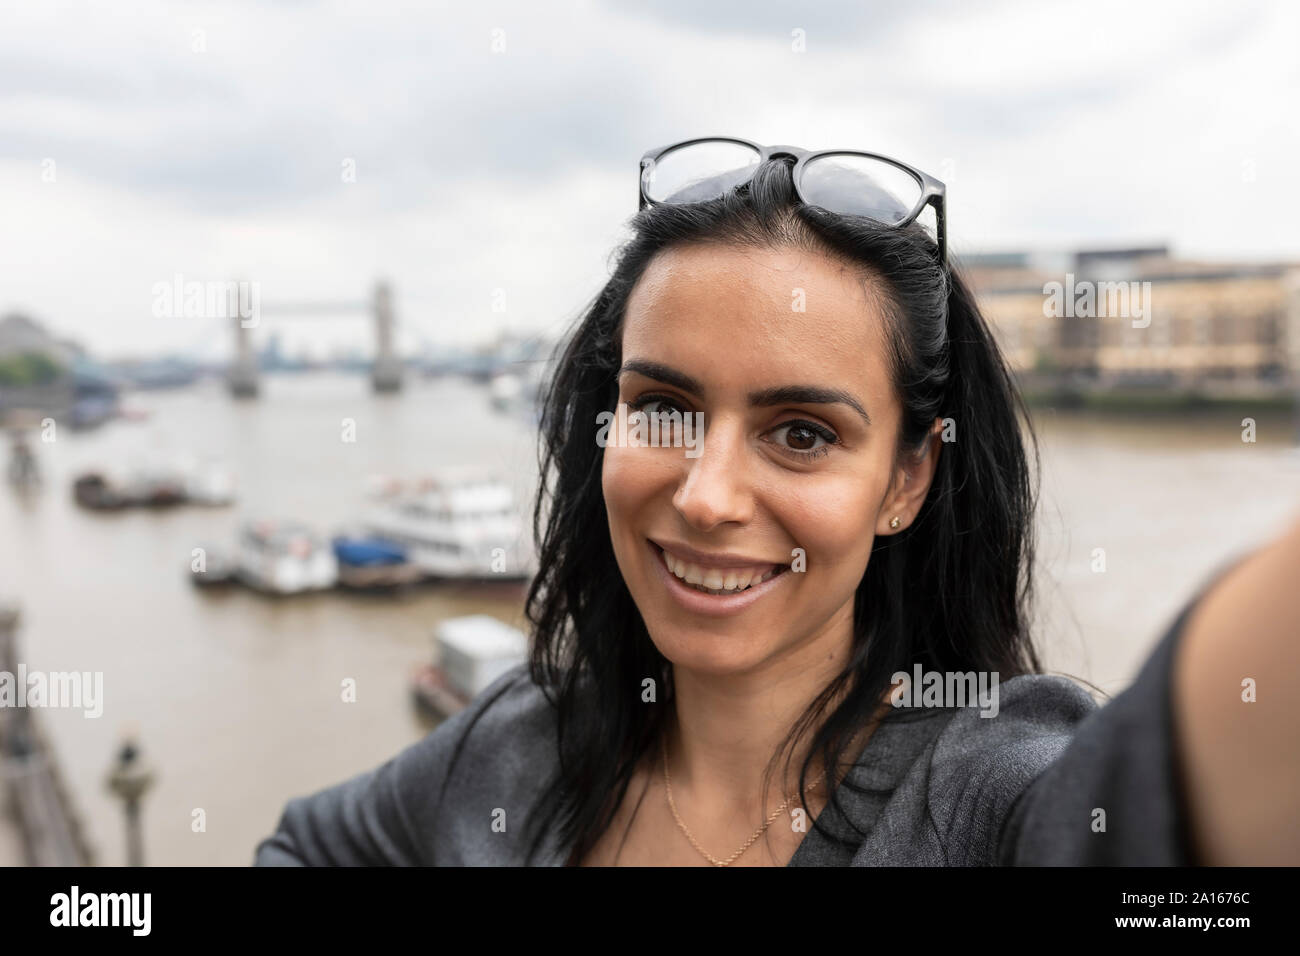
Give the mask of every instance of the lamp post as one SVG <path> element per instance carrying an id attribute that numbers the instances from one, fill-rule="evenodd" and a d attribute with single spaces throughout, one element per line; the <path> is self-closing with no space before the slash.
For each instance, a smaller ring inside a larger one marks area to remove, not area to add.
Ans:
<path id="1" fill-rule="evenodd" d="M 123 741 L 108 775 L 107 784 L 109 790 L 123 800 L 127 827 L 127 866 L 143 866 L 143 844 L 140 820 L 140 804 L 142 797 L 154 781 L 154 773 L 144 760 L 133 737 L 129 736 Z"/>

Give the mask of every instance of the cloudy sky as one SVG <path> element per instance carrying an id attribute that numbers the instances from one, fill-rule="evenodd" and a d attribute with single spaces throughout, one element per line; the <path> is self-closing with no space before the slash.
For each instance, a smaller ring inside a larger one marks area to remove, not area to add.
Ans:
<path id="1" fill-rule="evenodd" d="M 560 332 L 600 286 L 635 203 L 636 162 L 647 147 L 710 132 L 815 147 L 865 148 L 904 159 L 947 182 L 953 252 L 1165 242 L 1187 256 L 1300 259 L 1297 197 L 1300 5 L 1278 2 L 911 3 L 658 0 L 438 3 L 360 2 L 64 3 L 5 3 L 0 24 L 0 311 L 21 310 L 108 356 L 172 350 L 211 355 L 227 350 L 231 336 L 213 320 L 152 315 L 153 286 L 162 281 L 243 279 L 259 282 L 266 335 L 277 303 L 362 302 L 381 275 L 392 280 L 404 348 L 481 341 L 501 330 Z M 372 333 L 362 319 L 298 320 L 277 324 L 292 347 L 368 343 Z"/>

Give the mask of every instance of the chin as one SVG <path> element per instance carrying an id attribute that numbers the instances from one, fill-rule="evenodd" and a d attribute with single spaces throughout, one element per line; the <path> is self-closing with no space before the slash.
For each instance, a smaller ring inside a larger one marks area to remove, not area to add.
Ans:
<path id="1" fill-rule="evenodd" d="M 718 633 L 698 628 L 687 628 L 661 622 L 647 627 L 652 641 L 658 649 L 674 666 L 713 676 L 729 676 L 745 674 L 755 669 L 769 656 L 771 649 L 765 645 L 760 635 L 751 634 L 743 636 Z"/>

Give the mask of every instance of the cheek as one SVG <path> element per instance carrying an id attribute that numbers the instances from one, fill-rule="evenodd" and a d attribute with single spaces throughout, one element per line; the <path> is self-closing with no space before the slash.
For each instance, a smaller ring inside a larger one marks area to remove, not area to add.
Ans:
<path id="1" fill-rule="evenodd" d="M 656 450 L 611 446 L 604 450 L 602 469 L 602 489 L 611 531 L 617 536 L 653 499 L 665 480 L 654 466 L 653 456 L 647 456 L 646 452 Z"/>
<path id="2" fill-rule="evenodd" d="M 819 488 L 814 493 L 802 494 L 788 501 L 783 508 L 786 526 L 797 547 L 804 549 L 810 580 L 825 575 L 857 579 L 865 570 L 873 542 L 878 498 L 865 481 L 838 483 Z"/>

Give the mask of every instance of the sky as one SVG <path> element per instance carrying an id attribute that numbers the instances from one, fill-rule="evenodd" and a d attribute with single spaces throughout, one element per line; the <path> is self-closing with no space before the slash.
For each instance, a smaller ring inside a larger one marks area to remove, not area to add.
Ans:
<path id="1" fill-rule="evenodd" d="M 1300 260 L 1297 195 L 1300 5 L 1284 2 L 781 2 L 777 0 L 410 3 L 381 1 L 23 3 L 5 0 L 0 8 L 0 312 L 21 311 L 106 358 L 165 353 L 218 358 L 234 343 L 230 323 L 154 309 L 159 282 L 257 282 L 262 310 L 255 342 L 277 329 L 290 351 L 369 347 L 374 334 L 364 312 L 317 318 L 288 308 L 313 303 L 365 303 L 379 278 L 391 282 L 402 350 L 475 345 L 506 332 L 555 336 L 567 329 L 603 284 L 635 207 L 637 163 L 645 149 L 697 135 L 733 135 L 761 142 L 864 149 L 903 159 L 946 182 L 952 253 L 1167 243 L 1182 257 Z"/>

